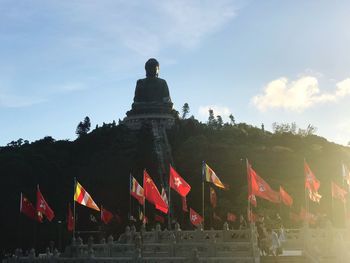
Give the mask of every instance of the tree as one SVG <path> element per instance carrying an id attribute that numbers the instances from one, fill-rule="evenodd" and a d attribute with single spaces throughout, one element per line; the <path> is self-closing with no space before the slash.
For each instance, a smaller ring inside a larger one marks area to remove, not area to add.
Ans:
<path id="1" fill-rule="evenodd" d="M 218 128 L 221 128 L 223 125 L 223 120 L 221 116 L 219 115 L 218 114 L 216 123 Z"/>
<path id="2" fill-rule="evenodd" d="M 190 108 L 188 104 L 189 103 L 185 103 L 182 108 L 182 119 L 185 119 L 189 112 L 190 112 Z"/>
<path id="3" fill-rule="evenodd" d="M 237 124 L 235 123 L 235 119 L 232 113 L 231 115 L 230 113 L 229 118 L 231 123 L 229 124 L 233 125 Z"/>
<path id="4" fill-rule="evenodd" d="M 79 123 L 76 129 L 76 134 L 77 134 L 79 138 L 84 135 L 85 135 L 89 132 L 91 125 L 90 118 L 87 116 L 85 117 L 83 122 L 79 122 Z"/>
<path id="5" fill-rule="evenodd" d="M 214 113 L 212 109 L 210 109 L 208 110 L 209 114 L 208 121 L 208 126 L 214 128 L 212 127 L 216 127 L 216 120 L 214 116 Z"/>

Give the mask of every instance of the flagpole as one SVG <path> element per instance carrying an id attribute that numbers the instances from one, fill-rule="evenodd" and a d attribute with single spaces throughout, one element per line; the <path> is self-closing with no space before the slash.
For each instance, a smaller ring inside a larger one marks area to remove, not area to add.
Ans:
<path id="1" fill-rule="evenodd" d="M 305 176 L 304 181 L 304 192 L 305 204 L 306 216 L 304 218 L 305 223 L 308 223 L 307 216 L 308 218 L 309 212 L 308 201 L 307 192 L 307 188 L 305 186 L 306 177 L 305 170 L 305 165 L 306 161 L 304 157 L 304 178 Z"/>
<path id="2" fill-rule="evenodd" d="M 129 183 L 129 212 L 128 221 L 130 221 L 131 215 L 131 201 L 132 203 L 131 198 L 131 186 L 132 178 L 131 178 L 132 176 L 130 172 Z"/>
<path id="3" fill-rule="evenodd" d="M 248 196 L 247 200 L 248 198 L 247 209 L 247 217 L 249 225 L 251 222 L 250 218 L 252 215 L 251 209 L 251 205 L 250 198 L 252 198 L 251 193 L 251 185 L 249 173 L 248 167 L 249 169 L 249 163 L 247 157 L 246 159 L 246 166 L 247 176 L 248 192 Z"/>
<path id="4" fill-rule="evenodd" d="M 335 222 L 333 221 L 335 221 L 334 216 L 334 204 L 333 189 L 333 182 L 331 182 L 331 192 L 332 200 L 331 198 L 332 202 L 331 200 L 332 212 L 332 220 L 333 226 Z"/>
<path id="5" fill-rule="evenodd" d="M 169 198 L 168 203 L 168 227 L 170 231 L 171 229 L 171 196 L 170 183 L 168 183 L 168 194 Z"/>
<path id="6" fill-rule="evenodd" d="M 204 212 L 205 214 L 204 208 L 205 210 L 204 201 L 205 196 L 204 193 L 204 168 L 205 170 L 204 165 L 204 161 L 202 161 L 202 210 L 203 220 L 202 222 L 203 226 L 203 231 L 204 229 L 205 216 Z"/>
<path id="7" fill-rule="evenodd" d="M 76 203 L 74 199 L 76 188 L 77 181 L 75 176 L 74 178 L 74 183 L 73 198 L 73 234 L 72 238 L 75 238 L 76 226 Z"/>

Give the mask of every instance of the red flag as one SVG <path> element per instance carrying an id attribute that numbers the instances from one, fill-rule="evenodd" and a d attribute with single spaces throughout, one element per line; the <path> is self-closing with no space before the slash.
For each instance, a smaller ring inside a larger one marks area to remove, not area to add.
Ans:
<path id="1" fill-rule="evenodd" d="M 234 222 L 235 222 L 237 218 L 235 214 L 228 212 L 227 215 L 227 221 Z"/>
<path id="2" fill-rule="evenodd" d="M 21 192 L 20 201 L 20 212 L 24 214 L 31 219 L 35 220 L 36 221 L 40 221 L 37 215 L 36 211 L 33 205 L 29 200 L 27 197 L 25 197 Z"/>
<path id="3" fill-rule="evenodd" d="M 155 215 L 155 219 L 154 217 L 155 221 L 162 223 L 166 222 L 165 221 L 164 217 L 163 217 L 159 215 Z"/>
<path id="4" fill-rule="evenodd" d="M 74 230 L 74 217 L 71 209 L 70 202 L 68 206 L 67 221 L 67 230 L 70 232 Z"/>
<path id="5" fill-rule="evenodd" d="M 246 160 L 247 164 L 247 173 L 248 189 L 248 200 L 250 203 L 251 204 L 255 207 L 257 206 L 256 196 L 252 193 L 251 175 L 251 166 L 248 161 L 249 160 Z"/>
<path id="6" fill-rule="evenodd" d="M 191 208 L 190 209 L 190 220 L 193 225 L 197 226 L 202 223 L 203 220 L 202 217 Z"/>
<path id="7" fill-rule="evenodd" d="M 109 211 L 101 206 L 101 221 L 102 221 L 106 224 L 107 224 L 112 220 L 113 216 L 113 214 Z"/>
<path id="8" fill-rule="evenodd" d="M 210 188 L 210 202 L 213 208 L 215 208 L 217 205 L 217 198 L 215 190 L 211 187 Z"/>
<path id="9" fill-rule="evenodd" d="M 322 196 L 318 193 L 318 190 L 320 186 L 320 182 L 315 176 L 306 162 L 307 161 L 304 161 L 304 165 L 305 181 L 305 189 L 307 188 L 309 192 L 309 198 L 313 201 L 315 202 L 319 202 Z"/>
<path id="10" fill-rule="evenodd" d="M 250 166 L 248 167 L 251 181 L 251 194 L 262 198 L 274 203 L 278 203 L 280 202 L 279 197 L 279 193 L 271 189 L 271 188 Z"/>
<path id="11" fill-rule="evenodd" d="M 144 205 L 144 201 L 145 199 L 144 194 L 144 190 L 134 177 L 130 175 L 130 194 L 141 204 L 139 205 Z"/>
<path id="12" fill-rule="evenodd" d="M 346 191 L 333 182 L 332 183 L 332 197 L 335 198 L 340 199 L 344 204 L 346 201 L 346 199 L 347 191 Z"/>
<path id="13" fill-rule="evenodd" d="M 293 202 L 293 198 L 280 186 L 280 197 L 282 202 L 287 206 L 292 206 Z"/>
<path id="14" fill-rule="evenodd" d="M 188 212 L 187 202 L 186 197 L 182 197 L 182 208 L 183 212 Z"/>
<path id="15" fill-rule="evenodd" d="M 187 195 L 191 189 L 191 186 L 178 174 L 174 168 L 170 165 L 169 183 L 170 187 L 174 189 L 177 192 L 183 197 L 187 196 Z"/>
<path id="16" fill-rule="evenodd" d="M 38 214 L 41 215 L 45 215 L 49 221 L 53 221 L 52 220 L 54 217 L 55 216 L 53 211 L 49 206 L 43 196 L 40 191 L 39 186 L 37 188 L 37 200 L 36 209 Z"/>
<path id="17" fill-rule="evenodd" d="M 161 211 L 166 214 L 167 214 L 168 210 L 168 206 L 162 198 L 155 184 L 151 178 L 145 170 L 144 173 L 143 183 L 144 191 L 144 195 L 147 200 L 151 203 L 155 205 L 155 208 Z"/>

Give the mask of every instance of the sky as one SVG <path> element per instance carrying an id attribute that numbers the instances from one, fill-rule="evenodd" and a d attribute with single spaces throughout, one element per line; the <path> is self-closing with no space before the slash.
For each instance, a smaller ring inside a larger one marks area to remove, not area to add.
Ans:
<path id="1" fill-rule="evenodd" d="M 317 134 L 326 138 L 330 141 L 345 145 L 350 141 L 350 29 L 350 1 L 295 0 L 241 1 L 219 0 L 147 0 L 142 1 L 110 0 L 61 0 L 57 1 L 37 0 L 30 1 L 0 0 L 0 146 L 21 138 L 31 142 L 50 135 L 57 140 L 76 139 L 75 129 L 85 116 L 89 116 L 93 127 L 124 118 L 132 103 L 137 79 L 145 78 L 144 63 L 153 56 L 160 62 L 160 77 L 167 81 L 175 109 L 181 112 L 182 104 L 189 103 L 190 113 L 203 122 L 207 120 L 210 107 L 227 122 L 232 112 L 237 122 L 244 122 L 260 127 L 263 122 L 266 130 L 272 130 L 272 123 L 295 123 L 303 129 L 310 123 L 317 128 Z"/>

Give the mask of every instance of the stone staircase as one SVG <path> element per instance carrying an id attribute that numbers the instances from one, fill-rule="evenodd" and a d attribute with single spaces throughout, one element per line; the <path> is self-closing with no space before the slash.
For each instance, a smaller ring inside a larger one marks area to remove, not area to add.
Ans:
<path id="1" fill-rule="evenodd" d="M 260 262 L 263 263 L 308 263 L 309 261 L 303 256 L 280 256 L 276 257 L 268 256 L 261 256 L 260 258 Z"/>

